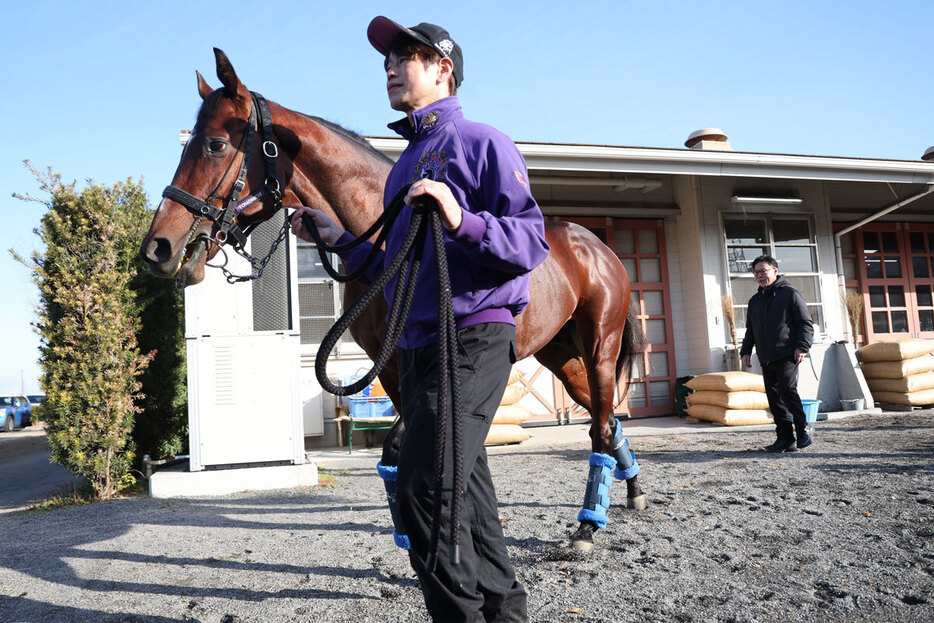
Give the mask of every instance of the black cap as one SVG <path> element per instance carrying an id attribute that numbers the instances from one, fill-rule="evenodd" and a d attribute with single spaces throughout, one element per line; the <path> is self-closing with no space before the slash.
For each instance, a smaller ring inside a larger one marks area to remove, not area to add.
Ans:
<path id="1" fill-rule="evenodd" d="M 453 73 L 456 85 L 460 85 L 463 80 L 463 60 L 461 48 L 451 37 L 447 31 L 439 26 L 424 22 L 410 28 L 405 27 L 383 16 L 378 16 L 372 20 L 368 27 L 367 34 L 370 42 L 383 56 L 388 56 L 391 48 L 396 39 L 400 35 L 404 35 L 416 42 L 427 46 L 438 52 L 442 57 L 449 58 L 453 64 Z"/>

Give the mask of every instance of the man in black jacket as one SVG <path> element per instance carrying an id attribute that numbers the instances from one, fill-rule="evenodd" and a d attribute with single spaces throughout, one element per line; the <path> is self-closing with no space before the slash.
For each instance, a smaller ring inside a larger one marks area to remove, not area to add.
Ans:
<path id="1" fill-rule="evenodd" d="M 772 256 L 764 255 L 753 260 L 754 277 L 759 285 L 758 291 L 749 301 L 746 320 L 746 330 L 741 349 L 742 360 L 745 367 L 751 367 L 750 357 L 754 346 L 762 369 L 767 397 L 776 427 L 777 439 L 773 444 L 765 447 L 765 451 L 774 453 L 789 452 L 809 446 L 813 442 L 806 428 L 806 416 L 797 390 L 798 366 L 807 356 L 813 337 L 813 323 L 803 297 L 784 277 L 778 274 L 778 263 Z"/>

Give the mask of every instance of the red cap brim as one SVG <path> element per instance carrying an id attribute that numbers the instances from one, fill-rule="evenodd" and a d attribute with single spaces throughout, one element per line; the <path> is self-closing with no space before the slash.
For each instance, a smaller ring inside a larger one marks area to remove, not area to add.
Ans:
<path id="1" fill-rule="evenodd" d="M 378 16 L 371 21 L 367 30 L 367 36 L 372 46 L 385 56 L 388 56 L 392 45 L 396 38 L 400 34 L 404 34 L 414 40 L 431 46 L 415 33 L 409 29 L 383 16 Z"/>

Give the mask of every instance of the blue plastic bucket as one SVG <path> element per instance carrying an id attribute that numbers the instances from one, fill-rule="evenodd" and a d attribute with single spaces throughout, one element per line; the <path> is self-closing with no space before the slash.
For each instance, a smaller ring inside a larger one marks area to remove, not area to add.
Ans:
<path id="1" fill-rule="evenodd" d="M 817 420 L 818 409 L 821 402 L 820 400 L 810 400 L 802 399 L 801 401 L 806 417 L 806 423 L 815 423 Z"/>

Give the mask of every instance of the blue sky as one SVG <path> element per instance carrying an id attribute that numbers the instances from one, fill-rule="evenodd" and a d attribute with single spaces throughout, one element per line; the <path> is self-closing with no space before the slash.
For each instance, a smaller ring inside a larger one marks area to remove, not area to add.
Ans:
<path id="1" fill-rule="evenodd" d="M 31 327 L 37 295 L 27 270 L 9 258 L 8 248 L 27 255 L 38 242 L 33 234 L 45 207 L 11 198 L 13 192 L 42 196 L 23 159 L 40 169 L 52 167 L 68 181 L 108 183 L 142 177 L 153 204 L 171 178 L 180 153 L 178 131 L 191 127 L 199 104 L 194 71 L 199 70 L 216 87 L 212 46 L 223 48 L 246 86 L 290 108 L 329 119 L 362 134 L 387 136 L 386 123 L 398 117 L 387 105 L 381 60 L 366 40 L 365 29 L 372 16 L 384 14 L 409 26 L 425 20 L 446 26 L 465 51 L 465 79 L 459 94 L 466 116 L 495 125 L 516 140 L 679 148 L 690 132 L 711 125 L 725 130 L 735 150 L 915 160 L 934 142 L 934 85 L 930 71 L 930 24 L 934 22 L 934 3 L 929 0 L 878 1 L 632 1 L 407 3 L 290 1 L 48 2 L 4 2 L 0 14 L 6 30 L 0 41 L 7 90 L 0 103 L 5 135 L 0 143 L 0 286 L 5 295 L 0 311 L 0 393 L 38 391 L 37 338 Z"/>

